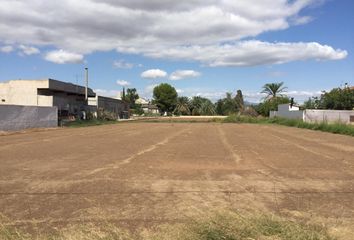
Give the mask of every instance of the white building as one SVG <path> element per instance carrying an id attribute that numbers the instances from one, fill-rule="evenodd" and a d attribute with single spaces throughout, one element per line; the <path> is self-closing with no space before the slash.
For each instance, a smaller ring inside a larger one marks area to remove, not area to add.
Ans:
<path id="1" fill-rule="evenodd" d="M 152 105 L 150 101 L 143 98 L 140 98 L 136 100 L 135 103 L 141 105 L 142 109 L 144 112 L 145 113 L 155 114 L 159 114 L 159 110 L 157 106 L 153 104 Z"/>
<path id="2" fill-rule="evenodd" d="M 11 80 L 6 82 L 0 83 L 0 104 L 9 105 L 36 106 L 45 106 L 52 107 L 54 106 L 58 108 L 59 115 L 75 115 L 80 113 L 87 106 L 85 98 L 85 87 L 72 84 L 51 79 L 44 79 L 42 80 Z M 95 93 L 90 89 L 88 89 L 88 97 L 95 97 Z"/>
<path id="3" fill-rule="evenodd" d="M 292 107 L 291 104 L 281 104 L 279 105 L 278 106 L 278 111 L 270 111 L 270 117 L 279 117 L 293 119 L 303 119 L 303 111 L 301 111 L 299 107 L 294 105 Z"/>
<path id="4" fill-rule="evenodd" d="M 315 123 L 318 122 L 326 122 L 331 123 L 340 122 L 346 124 L 354 123 L 354 110 L 325 110 L 311 109 L 301 110 L 296 106 L 291 107 L 290 104 L 279 104 L 278 107 L 278 111 L 270 111 L 270 117 L 278 117 L 292 119 L 299 119 L 305 122 Z"/>

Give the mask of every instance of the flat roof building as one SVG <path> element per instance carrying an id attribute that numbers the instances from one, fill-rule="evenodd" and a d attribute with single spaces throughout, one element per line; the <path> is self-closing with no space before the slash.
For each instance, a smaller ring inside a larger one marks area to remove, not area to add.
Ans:
<path id="1" fill-rule="evenodd" d="M 0 104 L 12 105 L 35 106 L 56 106 L 58 109 L 59 115 L 73 114 L 77 114 L 81 111 L 84 110 L 87 105 L 85 98 L 85 87 L 52 79 L 45 79 L 41 80 L 11 80 L 6 82 L 0 83 Z M 95 97 L 96 95 L 90 87 L 88 90 L 88 97 Z"/>
<path id="2" fill-rule="evenodd" d="M 119 99 L 101 96 L 98 96 L 94 97 L 89 97 L 88 99 L 89 111 L 94 114 L 95 118 L 103 117 L 99 115 L 108 113 L 111 117 L 113 119 L 128 119 L 129 117 L 129 104 Z"/>

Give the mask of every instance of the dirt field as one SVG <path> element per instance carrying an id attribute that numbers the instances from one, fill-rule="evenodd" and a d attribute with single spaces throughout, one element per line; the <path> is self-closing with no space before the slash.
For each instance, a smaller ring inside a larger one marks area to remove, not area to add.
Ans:
<path id="1" fill-rule="evenodd" d="M 39 227 L 59 226 L 73 223 L 106 221 L 131 228 L 169 222 L 183 221 L 189 217 L 216 209 L 229 209 L 270 211 L 280 215 L 305 218 L 315 222 L 324 222 L 330 225 L 331 229 L 348 237 L 354 226 L 354 138 L 350 137 L 287 127 L 265 125 L 203 123 L 123 123 L 119 124 L 86 128 L 42 131 L 0 136 L 0 213 L 4 216 L 1 222 L 18 226 L 35 225 Z"/>

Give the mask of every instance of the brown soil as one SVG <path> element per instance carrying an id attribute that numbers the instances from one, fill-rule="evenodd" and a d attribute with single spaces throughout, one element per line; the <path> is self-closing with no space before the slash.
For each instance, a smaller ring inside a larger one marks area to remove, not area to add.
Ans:
<path id="1" fill-rule="evenodd" d="M 34 225 L 47 228 L 75 223 L 92 222 L 110 222 L 131 228 L 154 225 L 160 223 L 182 221 L 192 216 L 204 214 L 217 209 L 230 209 L 273 212 L 280 215 L 305 218 L 314 222 L 328 223 L 333 232 L 345 233 L 354 230 L 354 138 L 350 137 L 287 127 L 265 125 L 204 123 L 124 123 L 120 124 L 86 128 L 39 131 L 0 136 L 0 213 L 4 216 L 1 223 L 19 226 Z"/>

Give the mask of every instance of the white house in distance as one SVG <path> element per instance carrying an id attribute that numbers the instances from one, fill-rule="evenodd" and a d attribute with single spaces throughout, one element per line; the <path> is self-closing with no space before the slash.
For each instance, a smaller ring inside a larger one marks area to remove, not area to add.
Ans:
<path id="1" fill-rule="evenodd" d="M 157 114 L 159 114 L 159 110 L 157 106 L 153 104 L 151 104 L 151 102 L 143 98 L 140 98 L 136 100 L 135 103 L 141 105 L 142 109 L 143 109 L 144 113 Z"/>
<path id="2" fill-rule="evenodd" d="M 291 104 L 279 104 L 278 107 L 278 111 L 270 111 L 270 117 L 278 117 L 290 119 L 299 119 L 305 122 L 315 123 L 318 122 L 324 122 L 333 123 L 338 122 L 346 124 L 354 124 L 354 110 L 325 110 L 311 109 L 301 110 L 296 106 L 291 106 Z"/>
<path id="3" fill-rule="evenodd" d="M 281 104 L 279 105 L 278 106 L 278 111 L 270 111 L 270 117 L 278 117 L 294 119 L 303 119 L 303 111 L 300 111 L 300 108 L 297 106 L 289 104 Z"/>

